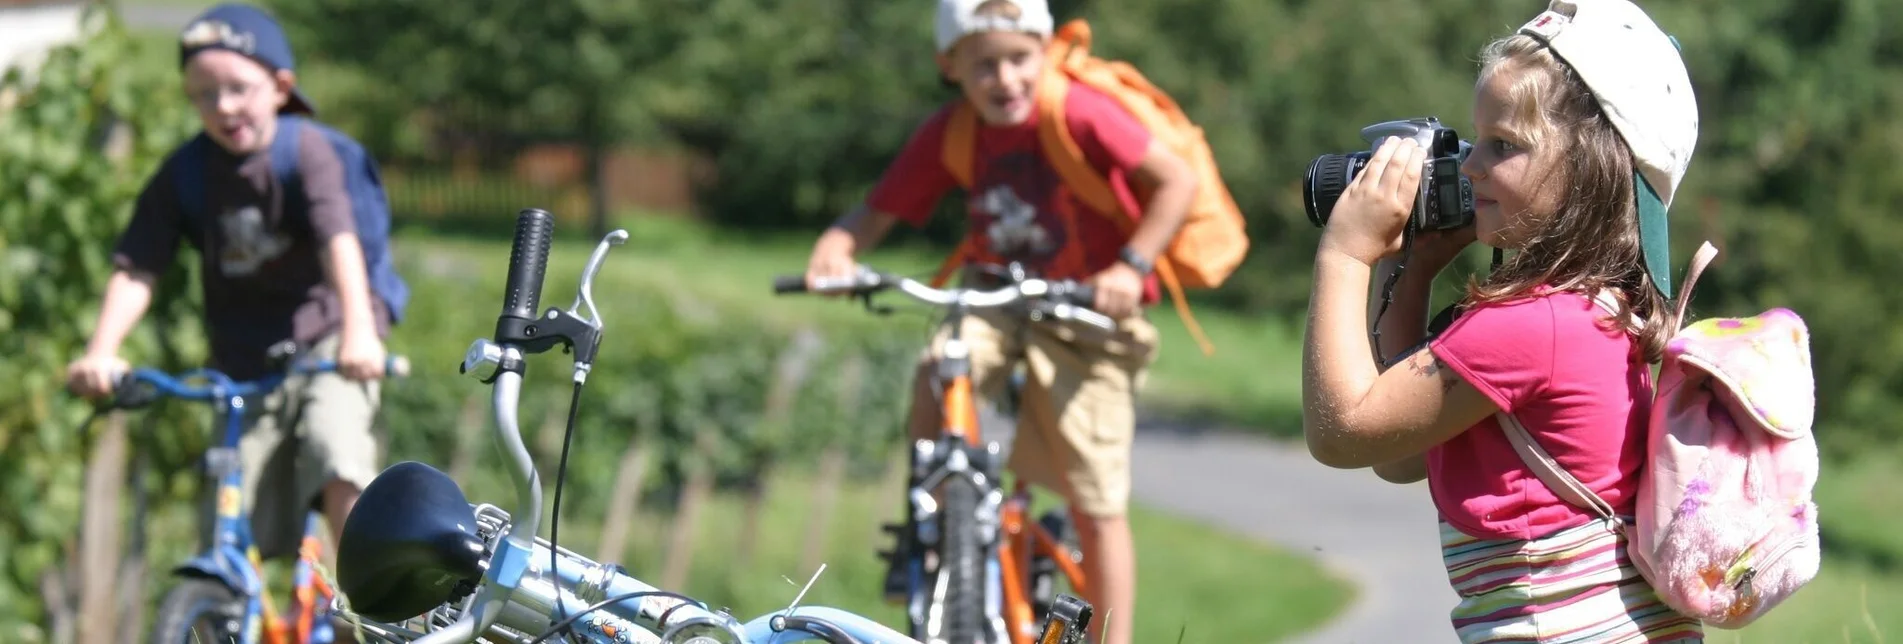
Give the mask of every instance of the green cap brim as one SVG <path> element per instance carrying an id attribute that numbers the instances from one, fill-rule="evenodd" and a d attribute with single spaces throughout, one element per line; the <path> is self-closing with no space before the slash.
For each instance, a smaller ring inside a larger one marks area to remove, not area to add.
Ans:
<path id="1" fill-rule="evenodd" d="M 1637 197 L 1637 209 L 1642 255 L 1648 271 L 1656 287 L 1665 298 L 1671 299 L 1674 288 L 1671 278 L 1670 261 L 1669 230 L 1666 205 L 1640 172 L 1634 172 Z"/>

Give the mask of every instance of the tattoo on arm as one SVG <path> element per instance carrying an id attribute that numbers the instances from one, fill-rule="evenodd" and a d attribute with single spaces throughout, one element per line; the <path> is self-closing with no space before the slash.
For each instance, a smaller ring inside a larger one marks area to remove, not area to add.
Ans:
<path id="1" fill-rule="evenodd" d="M 1417 349 L 1407 360 L 1407 364 L 1410 370 L 1417 375 L 1424 377 L 1438 377 L 1443 393 L 1450 391 L 1459 379 L 1458 375 L 1454 373 L 1435 355 L 1423 347 Z"/>

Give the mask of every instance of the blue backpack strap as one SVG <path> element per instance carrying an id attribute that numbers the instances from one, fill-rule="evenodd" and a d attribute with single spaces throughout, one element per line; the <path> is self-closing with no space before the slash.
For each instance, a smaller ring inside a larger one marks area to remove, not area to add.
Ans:
<path id="1" fill-rule="evenodd" d="M 280 135 L 271 148 L 273 169 L 287 192 L 288 203 L 301 203 L 304 199 L 301 177 L 297 171 L 298 143 L 303 126 L 315 127 L 335 153 L 342 168 L 346 191 L 350 198 L 353 218 L 366 263 L 366 276 L 372 291 L 384 301 L 394 323 L 403 320 L 410 290 L 395 270 L 389 249 L 390 212 L 377 165 L 362 146 L 341 132 L 298 115 L 280 115 Z"/>
<path id="2" fill-rule="evenodd" d="M 206 213 L 204 169 L 206 146 L 211 144 L 207 136 L 202 132 L 183 144 L 172 160 L 173 168 L 174 190 L 179 201 L 186 236 L 194 245 L 198 244 L 197 232 Z"/>
<path id="3" fill-rule="evenodd" d="M 279 115 L 276 134 L 269 149 L 270 161 L 273 173 L 280 183 L 287 191 L 286 198 L 302 197 L 301 175 L 298 171 L 299 144 L 301 139 L 301 128 L 306 122 L 303 118 L 293 115 Z"/>

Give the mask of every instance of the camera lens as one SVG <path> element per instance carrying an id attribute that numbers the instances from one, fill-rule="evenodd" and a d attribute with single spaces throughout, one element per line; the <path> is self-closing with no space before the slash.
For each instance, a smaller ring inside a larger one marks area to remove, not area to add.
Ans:
<path id="1" fill-rule="evenodd" d="M 1363 167 L 1371 156 L 1371 152 L 1362 151 L 1350 154 L 1322 154 L 1312 161 L 1307 171 L 1304 183 L 1304 204 L 1309 219 L 1314 226 L 1323 227 L 1334 206 L 1348 185 Z"/>

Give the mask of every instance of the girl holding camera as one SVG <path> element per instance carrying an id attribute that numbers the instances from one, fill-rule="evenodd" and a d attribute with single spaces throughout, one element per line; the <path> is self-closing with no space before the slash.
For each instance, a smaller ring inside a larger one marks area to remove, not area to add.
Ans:
<path id="1" fill-rule="evenodd" d="M 1546 11 L 1483 51 L 1474 104 L 1475 141 L 1461 171 L 1473 181 L 1475 226 L 1454 231 L 1415 233 L 1376 347 L 1369 341 L 1370 285 L 1395 270 L 1426 154 L 1413 140 L 1386 140 L 1336 203 L 1318 245 L 1304 354 L 1304 430 L 1312 455 L 1337 468 L 1368 468 L 1398 484 L 1426 479 L 1441 520 L 1443 559 L 1459 601 L 1450 618 L 1462 642 L 1702 642 L 1702 625 L 1666 607 L 1632 564 L 1616 526 L 1557 497 L 1524 464 L 1498 425 L 1497 413 L 1513 414 L 1562 466 L 1628 518 L 1632 517 L 1653 390 L 1649 368 L 1676 327 L 1672 312 L 1664 215 L 1693 154 L 1698 114 L 1688 76 L 1674 41 L 1628 0 L 1553 0 Z M 1476 239 L 1509 257 L 1485 278 L 1470 282 L 1450 324 L 1428 339 L 1428 295 L 1433 277 Z"/>

